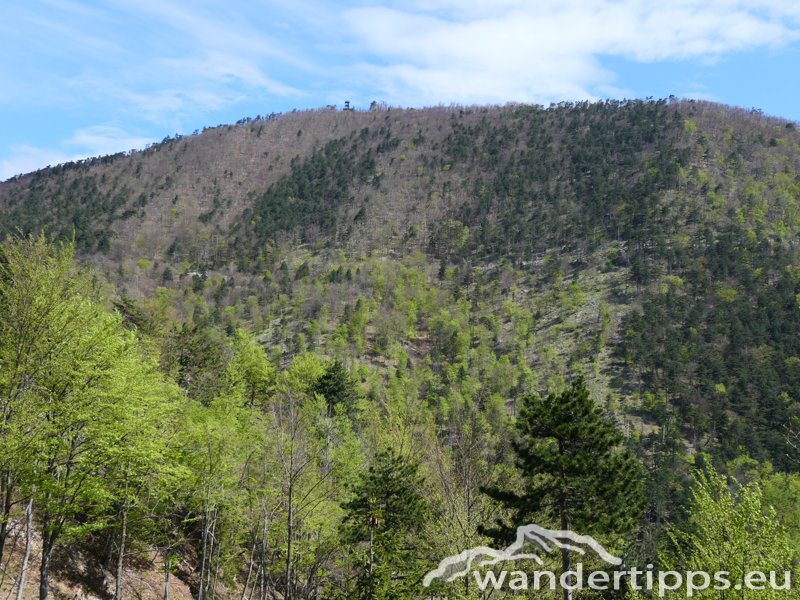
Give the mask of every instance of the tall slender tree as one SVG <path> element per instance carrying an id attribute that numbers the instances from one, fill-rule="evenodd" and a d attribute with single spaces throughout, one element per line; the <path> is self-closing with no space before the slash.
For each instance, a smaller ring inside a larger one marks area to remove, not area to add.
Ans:
<path id="1" fill-rule="evenodd" d="M 352 499 L 343 505 L 346 515 L 343 523 L 345 539 L 351 543 L 367 544 L 368 559 L 354 590 L 355 597 L 365 600 L 411 597 L 422 575 L 421 558 L 413 538 L 423 530 L 426 519 L 430 513 L 430 507 L 420 491 L 424 481 L 419 474 L 419 465 L 389 449 L 377 454 L 373 463 L 354 488 Z"/>
<path id="2" fill-rule="evenodd" d="M 31 486 L 23 486 L 26 471 L 33 465 L 35 416 L 34 401 L 41 380 L 53 358 L 78 335 L 79 330 L 64 319 L 74 305 L 71 300 L 80 288 L 86 293 L 91 288 L 73 265 L 74 248 L 68 244 L 53 246 L 42 236 L 6 240 L 0 247 L 0 563 L 2 561 L 8 533 L 11 510 L 30 493 Z"/>
<path id="3" fill-rule="evenodd" d="M 579 378 L 561 393 L 552 393 L 545 398 L 532 394 L 525 396 L 517 423 L 514 444 L 518 468 L 525 478 L 522 491 L 512 491 L 494 488 L 486 490 L 489 495 L 503 504 L 512 514 L 512 527 L 501 523 L 488 532 L 498 539 L 508 538 L 518 526 L 542 518 L 552 526 L 587 534 L 616 536 L 627 533 L 633 528 L 645 505 L 643 490 L 643 468 L 633 454 L 622 446 L 623 437 L 612 421 L 593 401 L 583 379 Z M 565 573 L 571 569 L 570 551 L 565 547 L 562 551 L 562 569 Z M 564 600 L 572 599 L 572 590 L 564 589 Z"/>

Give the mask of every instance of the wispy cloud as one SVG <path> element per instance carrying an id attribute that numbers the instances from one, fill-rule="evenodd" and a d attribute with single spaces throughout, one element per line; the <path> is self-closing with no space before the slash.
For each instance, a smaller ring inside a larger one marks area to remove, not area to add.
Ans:
<path id="1" fill-rule="evenodd" d="M 345 0 L 337 4 L 320 0 L 231 0 L 223 4 L 212 0 L 29 0 L 4 6 L 0 32 L 0 152 L 2 176 L 56 162 L 140 146 L 140 142 L 250 115 L 353 100 L 357 105 L 374 99 L 407 106 L 458 103 L 540 102 L 651 94 L 653 76 L 637 71 L 650 85 L 639 90 L 623 70 L 636 63 L 657 66 L 670 61 L 673 75 L 687 65 L 685 75 L 674 75 L 667 93 L 686 91 L 731 101 L 720 89 L 721 75 L 706 89 L 692 83 L 705 80 L 709 64 L 719 67 L 753 49 L 781 49 L 800 40 L 800 3 L 795 0 L 450 0 Z M 97 123 L 113 124 L 123 133 L 95 128 Z M 783 52 L 784 65 L 791 63 L 792 53 Z M 753 105 L 759 103 L 748 96 L 739 103 Z M 776 71 L 785 82 L 791 74 Z M 742 87 L 727 80 L 729 89 Z M 130 137 L 125 131 L 145 132 Z"/>
<path id="2" fill-rule="evenodd" d="M 300 96 L 304 93 L 298 89 L 280 82 L 267 75 L 258 65 L 255 61 L 235 54 L 217 51 L 212 51 L 202 56 L 179 58 L 170 58 L 159 60 L 160 64 L 170 70 L 195 79 L 212 81 L 218 84 L 237 81 L 252 88 L 260 88 L 272 94 L 283 96 Z"/>
<path id="3" fill-rule="evenodd" d="M 695 59 L 714 60 L 728 53 L 766 46 L 777 47 L 800 39 L 800 10 L 795 2 L 774 2 L 735 0 L 677 0 L 670 2 L 647 0 L 541 0 L 533 3 L 526 0 L 478 0 L 468 3 L 451 0 L 426 0 L 393 6 L 355 8 L 344 14 L 351 32 L 373 58 L 360 68 L 376 77 L 390 101 L 404 103 L 422 100 L 428 102 L 544 101 L 595 97 L 600 90 L 615 89 L 615 75 L 602 67 L 602 56 L 614 56 L 640 62 Z"/>
<path id="4" fill-rule="evenodd" d="M 201 2 L 188 2 L 177 0 L 118 0 L 118 5 L 132 16 L 157 23 L 170 32 L 171 41 L 155 53 L 162 65 L 171 69 L 174 74 L 189 74 L 217 80 L 238 80 L 245 84 L 264 88 L 271 93 L 286 95 L 296 94 L 297 90 L 280 82 L 269 73 L 269 67 L 277 65 L 299 69 L 311 69 L 311 63 L 305 60 L 297 49 L 287 46 L 286 42 L 254 26 L 242 11 L 227 11 L 223 5 L 213 4 L 205 8 Z"/>
<path id="5" fill-rule="evenodd" d="M 63 145 L 74 148 L 81 157 L 111 154 L 124 150 L 140 149 L 154 140 L 145 137 L 133 135 L 118 127 L 107 125 L 97 125 L 77 130 Z"/>
<path id="6" fill-rule="evenodd" d="M 107 125 L 96 125 L 77 130 L 68 138 L 60 142 L 57 149 L 39 147 L 31 145 L 15 145 L 11 147 L 9 157 L 0 160 L 0 181 L 47 166 L 51 166 L 90 157 L 112 154 L 126 150 L 142 149 L 154 140 L 141 136 L 133 135 L 118 127 Z"/>
<path id="7" fill-rule="evenodd" d="M 62 100 L 69 103 L 86 95 L 119 103 L 119 110 L 136 112 L 156 123 L 173 122 L 181 113 L 219 110 L 220 102 L 236 102 L 244 96 L 302 97 L 303 91 L 281 80 L 284 73 L 315 69 L 312 62 L 304 59 L 301 52 L 252 23 L 246 11 L 226 9 L 224 5 L 185 0 L 111 0 L 102 10 L 88 7 L 70 0 L 33 0 L 29 6 L 14 9 L 5 26 L 0 23 L 0 34 L 7 34 L 8 46 L 18 48 L 19 60 L 43 62 L 51 61 L 49 78 L 33 77 L 24 71 L 8 72 L 8 78 L 18 92 L 16 100 L 45 98 L 43 89 L 56 85 L 62 88 Z M 165 112 L 155 112 L 160 104 Z"/>
<path id="8" fill-rule="evenodd" d="M 15 145 L 10 148 L 10 155 L 6 158 L 0 159 L 0 181 L 4 181 L 9 178 L 17 175 L 30 172 L 49 165 L 54 165 L 66 162 L 73 159 L 69 155 L 59 151 L 50 149 L 36 147 L 28 145 Z"/>

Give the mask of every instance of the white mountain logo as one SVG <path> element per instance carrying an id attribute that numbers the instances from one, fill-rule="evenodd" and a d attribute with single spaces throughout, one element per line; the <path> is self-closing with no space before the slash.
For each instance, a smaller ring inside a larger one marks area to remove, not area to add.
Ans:
<path id="1" fill-rule="evenodd" d="M 469 573 L 473 568 L 490 566 L 506 561 L 526 559 L 535 561 L 542 566 L 543 561 L 538 554 L 521 552 L 526 544 L 536 545 L 549 554 L 554 548 L 570 550 L 582 555 L 586 553 L 586 547 L 590 548 L 605 561 L 611 565 L 620 566 L 623 560 L 612 555 L 600 544 L 590 536 L 580 535 L 572 531 L 547 529 L 534 524 L 518 526 L 515 541 L 505 549 L 497 550 L 489 547 L 481 546 L 466 550 L 457 555 L 450 556 L 442 560 L 437 568 L 427 573 L 423 580 L 423 584 L 426 588 L 437 578 L 450 582 Z"/>

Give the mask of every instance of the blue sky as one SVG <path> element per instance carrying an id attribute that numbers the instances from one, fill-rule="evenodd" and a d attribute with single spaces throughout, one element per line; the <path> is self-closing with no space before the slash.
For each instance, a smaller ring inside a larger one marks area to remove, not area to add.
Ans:
<path id="1" fill-rule="evenodd" d="M 800 2 L 793 0 L 431 0 L 326 2 L 321 0 L 105 0 L 0 0 L 0 179 L 68 160 L 138 148 L 172 135 L 257 115 L 350 102 L 365 109 L 373 99 L 397 106 L 523 102 L 547 104 L 553 101 L 629 97 L 696 97 L 761 110 L 769 114 L 800 121 Z"/>

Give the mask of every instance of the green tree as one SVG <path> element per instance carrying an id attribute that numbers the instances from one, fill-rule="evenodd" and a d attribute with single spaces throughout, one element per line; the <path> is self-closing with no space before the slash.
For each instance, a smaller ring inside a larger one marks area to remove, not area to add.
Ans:
<path id="1" fill-rule="evenodd" d="M 542 518 L 564 530 L 575 530 L 583 534 L 613 536 L 625 535 L 634 527 L 645 506 L 643 490 L 643 468 L 631 452 L 621 446 L 623 438 L 611 420 L 594 403 L 581 376 L 560 394 L 552 393 L 543 399 L 534 394 L 525 395 L 516 425 L 516 437 L 513 445 L 524 482 L 521 492 L 494 488 L 488 489 L 487 493 L 511 511 L 511 528 L 501 523 L 488 533 L 499 539 L 511 538 L 517 526 Z M 564 548 L 561 559 L 563 572 L 571 570 L 570 550 Z M 571 591 L 564 589 L 564 599 L 571 599 Z"/>
<path id="2" fill-rule="evenodd" d="M 377 454 L 368 470 L 354 487 L 352 499 L 342 505 L 346 513 L 343 523 L 343 534 L 349 543 L 367 547 L 366 565 L 357 580 L 354 592 L 357 598 L 375 600 L 412 597 L 412 590 L 417 589 L 423 574 L 423 563 L 413 541 L 416 535 L 421 532 L 430 513 L 430 507 L 421 492 L 424 483 L 419 473 L 419 465 L 391 450 Z"/>
<path id="3" fill-rule="evenodd" d="M 352 418 L 358 410 L 359 392 L 356 381 L 347 371 L 340 360 L 336 359 L 328 365 L 322 376 L 318 379 L 312 389 L 322 395 L 326 401 L 329 415 L 338 414 L 344 414 Z"/>
<path id="4" fill-rule="evenodd" d="M 763 494 L 763 503 L 773 509 L 777 518 L 785 530 L 790 542 L 790 546 L 795 549 L 796 558 L 800 561 L 800 504 L 798 500 L 800 496 L 800 473 L 789 473 L 776 471 L 770 462 L 760 463 L 747 456 L 742 456 L 726 464 L 728 473 L 742 485 L 749 485 L 757 483 Z"/>
<path id="5" fill-rule="evenodd" d="M 233 346 L 234 355 L 228 367 L 228 382 L 234 388 L 238 388 L 249 408 L 262 407 L 266 404 L 267 397 L 275 382 L 275 369 L 263 349 L 254 338 L 241 329 L 237 329 L 234 333 Z"/>
<path id="6" fill-rule="evenodd" d="M 735 597 L 775 599 L 800 598 L 800 591 L 795 587 L 774 590 L 769 584 L 763 591 L 749 591 L 745 580 L 751 572 L 776 573 L 775 583 L 782 587 L 786 582 L 785 574 L 793 569 L 793 553 L 785 530 L 778 520 L 774 510 L 765 504 L 760 486 L 755 481 L 745 485 L 718 473 L 709 465 L 704 471 L 696 470 L 687 520 L 682 527 L 671 532 L 669 547 L 661 554 L 662 569 L 683 572 L 709 573 L 713 579 L 715 573 L 727 571 L 731 589 L 740 586 Z M 724 590 L 707 589 L 694 592 L 694 598 L 723 598 Z M 689 589 L 681 588 L 668 593 L 667 598 L 685 598 Z"/>
<path id="7" fill-rule="evenodd" d="M 236 394 L 218 396 L 206 406 L 196 402 L 190 405 L 184 416 L 185 422 L 182 431 L 184 438 L 186 464 L 191 473 L 189 492 L 186 498 L 187 520 L 196 525 L 193 533 L 195 537 L 199 574 L 197 594 L 198 600 L 215 596 L 220 572 L 224 572 L 223 566 L 238 549 L 238 536 L 242 533 L 241 512 L 244 493 L 240 481 L 241 471 L 247 459 L 246 440 L 250 439 L 252 428 L 248 420 L 249 413 L 243 409 L 244 399 Z"/>
<path id="8" fill-rule="evenodd" d="M 274 492 L 273 500 L 277 514 L 272 518 L 273 546 L 276 551 L 275 569 L 282 569 L 276 578 L 281 584 L 285 599 L 306 597 L 324 584 L 327 563 L 333 554 L 339 551 L 336 536 L 342 511 L 338 501 L 344 493 L 344 486 L 353 479 L 353 473 L 361 458 L 361 451 L 346 417 L 329 417 L 325 399 L 312 389 L 325 372 L 325 363 L 318 355 L 306 354 L 296 357 L 279 379 L 266 412 L 272 425 L 265 437 L 264 444 L 270 454 L 271 471 L 268 475 L 268 484 Z"/>
<path id="9" fill-rule="evenodd" d="M 61 348 L 70 345 L 79 334 L 79 328 L 67 325 L 76 307 L 72 299 L 81 288 L 86 294 L 91 288 L 85 278 L 73 267 L 74 248 L 68 244 L 53 246 L 42 236 L 8 240 L 0 246 L 0 564 L 3 557 L 9 529 L 9 519 L 12 509 L 30 493 L 30 484 L 21 490 L 34 460 L 35 447 L 32 432 L 36 425 L 35 398 L 39 391 L 39 382 L 45 377 L 48 367 Z"/>
<path id="10" fill-rule="evenodd" d="M 113 505 L 121 506 L 124 513 L 130 509 L 132 500 L 129 492 L 163 464 L 163 452 L 150 445 L 151 441 L 140 434 L 153 430 L 142 422 L 165 414 L 155 408 L 168 398 L 164 385 L 152 363 L 143 359 L 134 334 L 123 329 L 120 317 L 103 311 L 101 307 L 77 296 L 66 320 L 53 323 L 53 328 L 74 327 L 77 333 L 47 365 L 37 382 L 36 392 L 32 400 L 33 416 L 30 433 L 34 450 L 29 474 L 36 513 L 42 530 L 42 558 L 40 566 L 40 599 L 45 600 L 49 590 L 50 560 L 57 543 L 66 534 L 73 538 L 104 527 L 104 517 Z M 120 547 L 120 561 L 124 558 L 124 543 Z"/>
<path id="11" fill-rule="evenodd" d="M 121 397 L 135 398 L 135 402 L 126 405 L 122 433 L 114 445 L 107 450 L 104 478 L 112 510 L 105 518 L 113 536 L 117 552 L 114 599 L 120 600 L 122 596 L 124 565 L 134 543 L 145 544 L 151 542 L 155 534 L 153 517 L 163 510 L 163 505 L 170 502 L 176 488 L 180 487 L 185 477 L 183 466 L 172 458 L 176 444 L 174 424 L 179 415 L 180 396 L 176 385 L 165 383 L 160 375 L 155 361 L 137 352 L 133 352 L 115 365 L 119 370 L 117 382 L 125 387 L 120 392 Z"/>
<path id="12" fill-rule="evenodd" d="M 64 537 L 79 538 L 89 532 L 105 529 L 118 530 L 117 599 L 121 596 L 120 583 L 130 516 L 139 512 L 138 494 L 146 485 L 151 493 L 155 482 L 170 463 L 163 446 L 165 425 L 171 422 L 178 397 L 175 388 L 164 383 L 153 360 L 147 357 L 135 332 L 125 328 L 122 315 L 109 312 L 87 274 L 74 266 L 72 245 L 55 245 L 42 236 L 6 241 L 0 249 L 0 397 L 3 418 L 0 428 L 0 449 L 4 504 L 0 523 L 7 523 L 8 510 L 14 503 L 25 502 L 26 544 L 17 590 L 22 597 L 30 552 L 31 525 L 34 514 L 41 530 L 40 599 L 48 597 L 51 560 L 55 549 Z M 5 534 L 0 526 L 0 548 Z"/>

